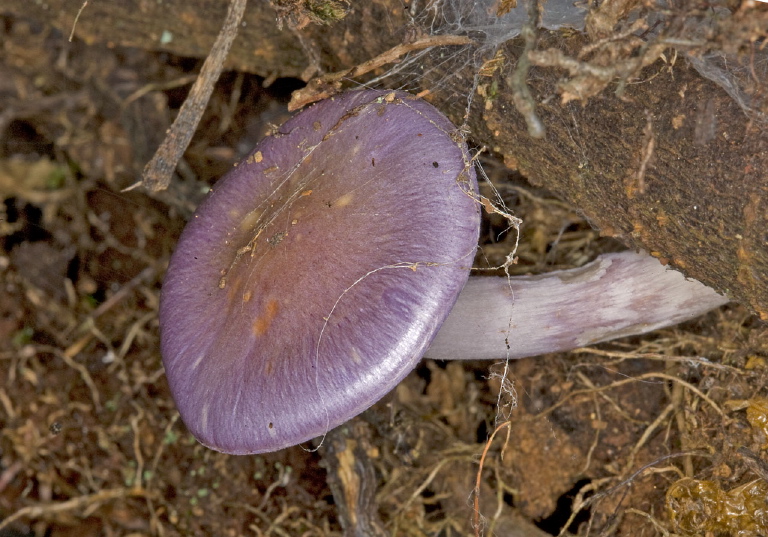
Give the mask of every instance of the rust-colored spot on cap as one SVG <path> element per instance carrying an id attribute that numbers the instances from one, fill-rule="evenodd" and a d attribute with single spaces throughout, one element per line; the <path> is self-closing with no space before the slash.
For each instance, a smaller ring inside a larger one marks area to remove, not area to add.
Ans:
<path id="1" fill-rule="evenodd" d="M 257 336 L 262 336 L 267 332 L 276 316 L 279 309 L 279 304 L 277 300 L 271 298 L 267 303 L 263 313 L 253 322 L 253 333 Z"/>

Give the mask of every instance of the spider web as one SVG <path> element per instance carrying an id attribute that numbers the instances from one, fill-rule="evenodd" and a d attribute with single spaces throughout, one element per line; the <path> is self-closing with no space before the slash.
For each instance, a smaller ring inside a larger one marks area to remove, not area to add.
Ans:
<path id="1" fill-rule="evenodd" d="M 383 74 L 366 82 L 373 87 L 389 86 L 417 93 L 426 88 L 450 96 L 446 106 L 469 109 L 483 69 L 492 60 L 502 45 L 519 36 L 535 14 L 531 7 L 532 0 L 517 0 L 516 5 L 510 0 L 404 0 L 402 4 L 409 22 L 405 41 L 427 36 L 454 35 L 468 36 L 474 42 L 470 45 L 426 49 L 411 53 Z M 751 51 L 721 51 L 717 43 L 727 37 L 732 43 L 734 36 L 718 26 L 734 14 L 725 6 L 714 6 L 706 12 L 662 10 L 662 6 L 641 3 L 620 19 L 614 30 L 617 36 L 639 20 L 645 20 L 647 25 L 631 35 L 647 41 L 666 40 L 673 49 L 677 42 L 689 42 L 678 48 L 700 75 L 717 84 L 740 106 L 750 120 L 763 124 L 768 123 L 768 49 L 763 38 L 753 42 Z M 535 6 L 539 11 L 537 28 L 553 31 L 564 29 L 584 31 L 588 10 L 586 3 L 572 0 L 539 0 Z M 500 65 L 508 69 L 513 59 L 502 58 Z M 677 25 L 683 30 L 673 30 Z"/>

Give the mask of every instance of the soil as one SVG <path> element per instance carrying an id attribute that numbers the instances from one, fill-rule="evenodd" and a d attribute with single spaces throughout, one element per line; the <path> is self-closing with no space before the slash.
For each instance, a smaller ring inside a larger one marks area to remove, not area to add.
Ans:
<path id="1" fill-rule="evenodd" d="M 0 17 L 0 196 L 0 526 L 1 536 L 341 535 L 351 512 L 337 509 L 344 478 L 331 458 L 337 436 L 318 449 L 305 446 L 259 456 L 229 456 L 206 449 L 194 440 L 179 419 L 165 381 L 158 345 L 157 308 L 163 273 L 183 224 L 211 184 L 287 114 L 286 103 L 299 81 L 279 79 L 264 87 L 264 79 L 235 72 L 225 72 L 170 190 L 157 195 L 123 189 L 135 183 L 189 90 L 201 61 L 134 49 L 85 44 L 25 20 Z M 423 362 L 391 395 L 339 432 L 341 440 L 368 446 L 358 458 L 371 495 L 361 534 L 468 536 L 478 520 L 485 535 L 766 535 L 765 494 L 750 494 L 766 484 L 768 404 L 764 398 L 768 363 L 768 330 L 741 307 L 733 304 L 681 326 L 580 350 L 504 364 Z M 554 194 L 530 186 L 487 152 L 480 163 L 507 207 L 524 220 L 516 273 L 537 272 L 577 265 L 621 245 L 601 237 Z M 515 241 L 504 220 L 485 221 L 478 267 L 500 265 Z"/>

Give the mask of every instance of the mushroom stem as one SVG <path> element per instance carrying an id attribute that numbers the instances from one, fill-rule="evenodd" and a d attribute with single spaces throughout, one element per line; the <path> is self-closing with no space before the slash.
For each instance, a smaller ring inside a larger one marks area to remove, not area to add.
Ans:
<path id="1" fill-rule="evenodd" d="M 489 359 L 520 358 L 554 352 L 560 352 L 621 337 L 640 334 L 689 320 L 728 302 L 726 298 L 704 285 L 662 265 L 658 260 L 644 253 L 626 252 L 605 254 L 583 267 L 540 275 L 503 278 L 497 277 L 471 277 L 428 350 L 425 357 L 436 359 Z"/>

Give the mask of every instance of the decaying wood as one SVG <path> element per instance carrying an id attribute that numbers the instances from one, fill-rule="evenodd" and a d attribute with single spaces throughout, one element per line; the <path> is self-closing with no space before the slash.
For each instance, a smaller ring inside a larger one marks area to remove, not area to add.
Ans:
<path id="1" fill-rule="evenodd" d="M 324 439 L 325 447 L 322 465 L 327 469 L 327 481 L 333 495 L 345 537 L 383 537 L 388 535 L 380 519 L 376 502 L 377 478 L 373 460 L 378 455 L 372 437 L 372 427 L 359 417 L 346 424 L 328 432 Z"/>
<path id="2" fill-rule="evenodd" d="M 503 80 L 496 99 L 475 112 L 483 119 L 471 123 L 480 139 L 501 151 L 510 167 L 517 168 L 535 184 L 547 187 L 580 209 L 601 234 L 615 237 L 632 247 L 646 249 L 691 276 L 748 305 L 764 319 L 768 319 L 768 178 L 765 171 L 768 160 L 768 133 L 764 127 L 750 120 L 739 106 L 721 88 L 703 78 L 683 60 L 671 68 L 658 61 L 643 70 L 644 83 L 627 85 L 621 97 L 604 93 L 585 102 L 563 103 L 540 97 L 556 94 L 559 80 L 557 71 L 537 69 L 531 83 L 533 94 L 540 96 L 536 111 L 547 129 L 547 138 L 538 140 L 526 135 L 524 119 L 508 112 L 514 105 Z M 709 137 L 697 136 L 704 124 L 716 134 Z"/>
<path id="3" fill-rule="evenodd" d="M 640 25 L 627 32 L 616 23 L 636 6 L 634 2 L 606 1 L 587 19 L 587 32 L 540 32 L 535 49 L 527 56 L 531 63 L 527 83 L 546 136 L 537 140 L 528 135 L 524 118 L 517 112 L 511 79 L 522 48 L 520 39 L 502 45 L 504 64 L 478 83 L 475 65 L 455 74 L 451 65 L 433 62 L 434 75 L 415 81 L 428 91 L 430 100 L 462 125 L 468 96 L 477 89 L 468 122 L 473 140 L 502 154 L 510 167 L 518 168 L 535 184 L 547 187 L 580 209 L 601 234 L 617 237 L 632 247 L 644 248 L 705 283 L 728 294 L 768 320 L 768 132 L 759 115 L 747 114 L 724 88 L 702 77 L 692 66 L 711 51 L 739 58 L 754 79 L 755 94 L 765 105 L 765 30 L 768 26 L 768 7 L 750 0 L 718 8 L 727 13 L 707 35 L 653 37 L 651 26 L 639 33 Z M 274 12 L 267 2 L 254 3 L 245 14 L 244 24 L 226 65 L 268 77 L 301 76 L 313 56 L 325 73 L 352 69 L 404 42 L 410 21 L 401 1 L 387 0 L 353 3 L 346 18 L 330 26 L 307 25 L 298 40 L 294 31 L 278 29 Z M 124 2 L 90 2 L 78 21 L 75 36 L 87 41 L 168 50 L 182 55 L 205 56 L 220 28 L 227 2 L 168 0 L 162 3 L 131 0 Z M 56 26 L 68 35 L 80 4 L 56 0 L 43 3 L 7 0 L 4 10 Z M 681 6 L 704 18 L 694 5 Z"/>

